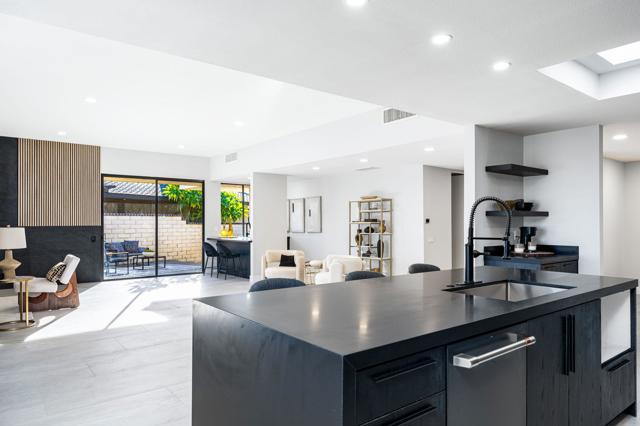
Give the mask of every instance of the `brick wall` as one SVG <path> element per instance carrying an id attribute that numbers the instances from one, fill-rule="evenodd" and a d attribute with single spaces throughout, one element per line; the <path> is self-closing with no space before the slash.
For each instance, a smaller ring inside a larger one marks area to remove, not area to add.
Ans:
<path id="1" fill-rule="evenodd" d="M 179 216 L 158 216 L 158 239 L 159 246 L 158 255 L 167 256 L 167 260 L 174 260 L 186 262 L 200 263 L 202 254 L 202 224 L 188 224 Z M 155 216 L 104 215 L 104 224 L 105 242 L 115 242 L 127 240 L 139 240 L 141 247 L 149 247 L 152 251 L 156 248 L 154 243 L 155 235 Z"/>

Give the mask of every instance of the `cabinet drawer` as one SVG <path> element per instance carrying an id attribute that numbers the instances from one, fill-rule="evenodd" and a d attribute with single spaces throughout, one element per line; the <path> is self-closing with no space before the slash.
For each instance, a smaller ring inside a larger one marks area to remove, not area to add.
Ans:
<path id="1" fill-rule="evenodd" d="M 636 356 L 634 350 L 613 360 L 604 365 L 602 369 L 602 423 L 606 424 L 620 414 L 635 401 L 635 360 Z"/>
<path id="2" fill-rule="evenodd" d="M 382 417 L 365 424 L 364 426 L 446 426 L 446 400 L 445 393 L 442 392 L 415 403 Z"/>
<path id="3" fill-rule="evenodd" d="M 356 413 L 358 425 L 364 423 L 427 397 L 443 390 L 445 386 L 445 379 L 444 348 L 436 348 L 363 370 L 357 373 L 356 382 Z"/>

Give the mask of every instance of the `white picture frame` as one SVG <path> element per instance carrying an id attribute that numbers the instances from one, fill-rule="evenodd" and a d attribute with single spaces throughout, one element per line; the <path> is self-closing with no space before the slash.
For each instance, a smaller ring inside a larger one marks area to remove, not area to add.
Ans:
<path id="1" fill-rule="evenodd" d="M 317 196 L 315 197 L 311 197 L 305 198 L 305 228 L 307 233 L 322 233 L 322 196 Z"/>
<path id="2" fill-rule="evenodd" d="M 292 199 L 288 200 L 289 224 L 289 232 L 294 233 L 305 233 L 305 201 L 303 197 L 298 199 Z"/>

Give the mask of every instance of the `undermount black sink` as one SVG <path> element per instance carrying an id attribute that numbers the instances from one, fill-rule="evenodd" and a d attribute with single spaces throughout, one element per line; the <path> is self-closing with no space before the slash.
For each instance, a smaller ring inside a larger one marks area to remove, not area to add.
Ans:
<path id="1" fill-rule="evenodd" d="M 483 284 L 465 285 L 462 287 L 457 286 L 443 290 L 458 293 L 474 296 L 512 302 L 517 302 L 560 292 L 568 290 L 575 287 L 554 286 L 541 284 L 534 284 L 511 281 L 502 281 L 493 283 Z"/>

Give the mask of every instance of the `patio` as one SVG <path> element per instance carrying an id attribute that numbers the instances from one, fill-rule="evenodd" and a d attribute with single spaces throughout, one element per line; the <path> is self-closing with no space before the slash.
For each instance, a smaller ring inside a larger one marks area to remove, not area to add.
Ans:
<path id="1" fill-rule="evenodd" d="M 145 263 L 144 270 L 139 265 L 134 268 L 130 265 L 128 272 L 125 264 L 120 264 L 117 269 L 117 273 L 114 272 L 114 267 L 110 266 L 109 271 L 105 268 L 104 272 L 105 280 L 122 279 L 149 277 L 155 275 L 155 262 L 151 261 L 149 266 Z M 184 262 L 173 260 L 166 260 L 166 268 L 162 259 L 160 259 L 158 269 L 158 275 L 172 275 L 192 273 L 200 273 L 202 266 L 200 263 Z"/>

